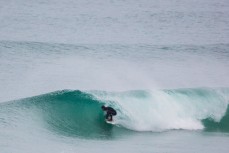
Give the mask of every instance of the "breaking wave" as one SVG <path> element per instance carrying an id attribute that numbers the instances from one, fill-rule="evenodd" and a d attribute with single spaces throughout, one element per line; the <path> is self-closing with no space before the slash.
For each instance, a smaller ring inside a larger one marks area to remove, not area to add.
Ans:
<path id="1" fill-rule="evenodd" d="M 223 88 L 214 89 L 206 88 L 197 88 L 195 89 L 182 89 L 168 90 L 146 91 L 146 90 L 119 92 L 93 91 L 66 90 L 54 92 L 1 104 L 1 109 L 0 114 L 2 114 L 1 120 L 2 126 L 12 126 L 16 124 L 22 124 L 19 126 L 24 126 L 21 122 L 26 120 L 26 124 L 31 124 L 32 120 L 39 118 L 39 124 L 34 125 L 37 129 L 39 126 L 53 132 L 67 136 L 72 136 L 88 138 L 105 138 L 125 134 L 132 131 L 152 131 L 154 132 L 172 130 L 176 129 L 216 131 L 229 132 L 229 115 L 228 102 L 229 88 Z M 111 106 L 117 110 L 117 116 L 114 117 L 114 125 L 108 124 L 104 121 L 104 115 L 101 109 L 102 104 L 103 105 Z"/>

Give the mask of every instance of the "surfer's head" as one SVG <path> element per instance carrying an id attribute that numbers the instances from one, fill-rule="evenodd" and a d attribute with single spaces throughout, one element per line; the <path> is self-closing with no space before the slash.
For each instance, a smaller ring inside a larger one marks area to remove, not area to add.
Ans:
<path id="1" fill-rule="evenodd" d="M 106 107 L 104 105 L 100 108 L 102 108 L 102 110 L 106 110 Z"/>

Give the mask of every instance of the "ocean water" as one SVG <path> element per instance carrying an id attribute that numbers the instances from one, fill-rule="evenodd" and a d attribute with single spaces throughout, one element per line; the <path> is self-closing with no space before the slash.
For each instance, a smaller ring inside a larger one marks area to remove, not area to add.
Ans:
<path id="1" fill-rule="evenodd" d="M 0 5 L 0 153 L 71 153 L 98 152 L 165 153 L 227 153 L 229 141 L 229 33 L 229 2 L 225 0 L 181 0 L 144 0 L 140 1 L 132 0 L 100 0 L 96 1 L 84 0 L 20 0 L 1 0 Z M 102 105 L 111 106 L 117 110 L 117 114 L 114 118 L 114 125 L 108 124 L 104 120 L 104 115 L 101 109 Z"/>

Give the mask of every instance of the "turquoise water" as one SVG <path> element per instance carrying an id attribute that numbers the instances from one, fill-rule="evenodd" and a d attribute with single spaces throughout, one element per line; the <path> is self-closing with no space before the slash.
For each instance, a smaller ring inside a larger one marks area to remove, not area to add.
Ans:
<path id="1" fill-rule="evenodd" d="M 18 1 L 14 0 L 6 1 L 2 0 L 0 4 L 0 153 L 74 153 L 95 152 L 168 153 L 213 153 L 217 152 L 228 153 L 229 131 L 229 68 L 229 17 L 229 4 L 227 0 L 209 1 L 184 0 L 180 1 L 174 0 L 153 1 L 119 0 L 114 1 L 66 0 L 57 1 L 51 0 L 40 0 L 36 1 L 26 0 Z M 108 124 L 104 121 L 104 115 L 101 109 L 102 105 L 111 106 L 117 110 L 117 114 L 114 118 L 114 125 Z"/>

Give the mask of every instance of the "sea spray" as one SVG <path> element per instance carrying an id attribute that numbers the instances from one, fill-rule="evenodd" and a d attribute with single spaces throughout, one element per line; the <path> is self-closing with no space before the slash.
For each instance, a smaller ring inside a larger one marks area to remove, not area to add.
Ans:
<path id="1" fill-rule="evenodd" d="M 162 131 L 174 129 L 200 130 L 205 128 L 202 122 L 203 119 L 210 118 L 215 122 L 220 122 L 221 118 L 225 115 L 228 103 L 228 89 L 217 89 L 200 88 L 196 89 L 185 89 L 169 90 L 147 91 L 130 91 L 126 92 L 101 94 L 102 93 L 97 92 L 93 94 L 101 101 L 105 101 L 107 104 L 112 106 L 120 110 L 120 115 L 117 116 L 117 121 L 115 121 L 124 127 L 132 130 L 143 131 Z"/>

